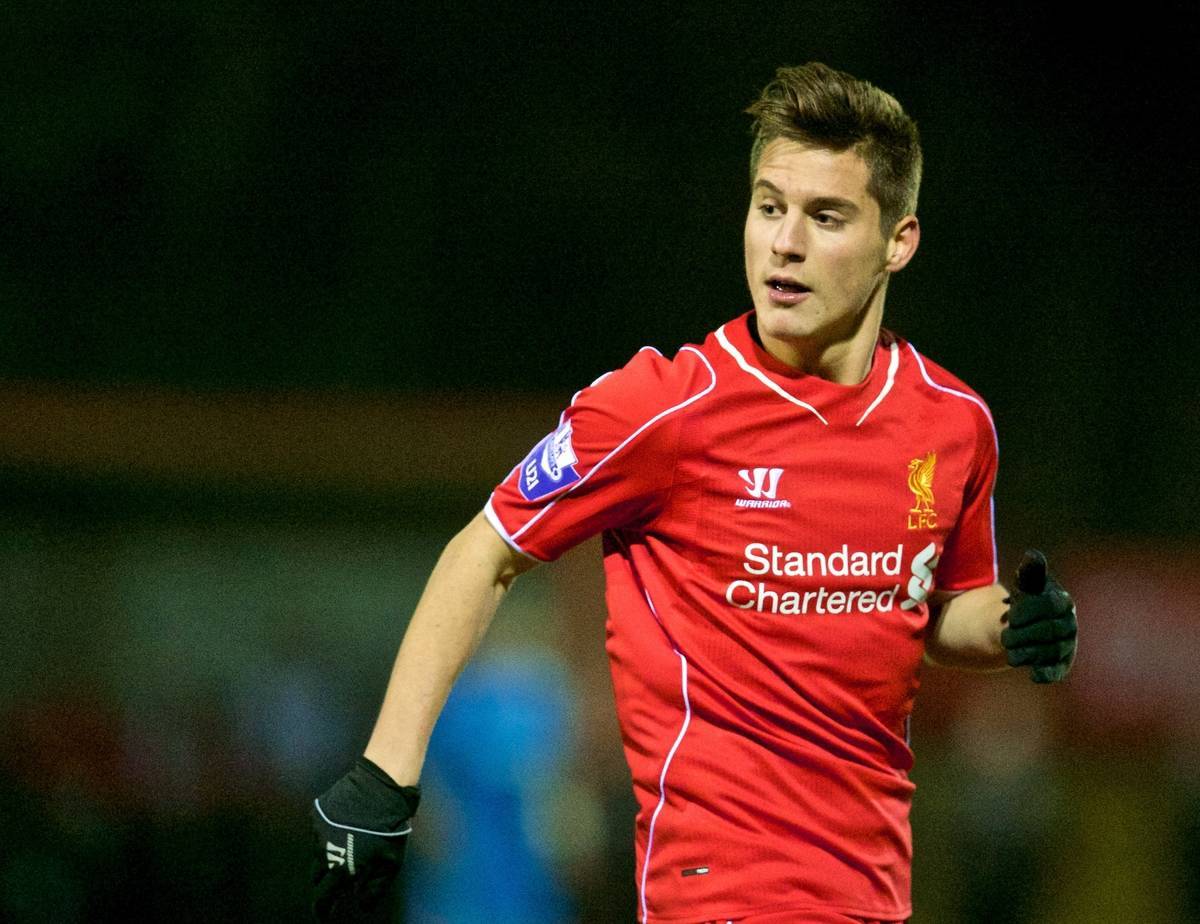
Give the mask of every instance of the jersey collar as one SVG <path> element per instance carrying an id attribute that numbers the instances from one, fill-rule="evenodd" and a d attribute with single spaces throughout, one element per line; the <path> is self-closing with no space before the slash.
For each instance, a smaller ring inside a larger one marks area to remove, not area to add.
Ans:
<path id="1" fill-rule="evenodd" d="M 754 323 L 754 312 L 750 311 L 722 326 L 715 332 L 719 344 L 732 358 L 742 371 L 785 399 L 813 414 L 823 423 L 847 423 L 857 426 L 863 425 L 891 390 L 900 364 L 900 352 L 898 338 L 888 330 L 881 330 L 872 358 L 871 369 L 863 382 L 853 385 L 842 385 L 793 368 L 778 360 L 761 347 L 751 334 L 749 325 Z"/>

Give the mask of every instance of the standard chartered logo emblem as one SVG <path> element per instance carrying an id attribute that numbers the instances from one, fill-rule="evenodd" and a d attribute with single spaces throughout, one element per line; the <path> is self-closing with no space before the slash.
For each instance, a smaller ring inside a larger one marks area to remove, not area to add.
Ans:
<path id="1" fill-rule="evenodd" d="M 805 581 L 803 590 L 789 589 L 787 581 L 770 580 L 781 578 L 855 577 L 876 578 L 883 576 L 901 577 L 904 554 L 903 543 L 888 551 L 851 550 L 847 544 L 829 552 L 789 550 L 764 543 L 750 543 L 745 547 L 742 568 L 749 575 L 759 577 L 759 581 L 740 579 L 728 583 L 724 597 L 735 608 L 782 615 L 872 613 L 885 613 L 893 610 L 902 585 L 900 581 L 880 590 L 877 581 L 864 581 L 869 587 L 857 589 L 832 589 Z M 936 545 L 932 542 L 914 555 L 909 567 L 910 577 L 906 586 L 908 597 L 899 603 L 902 610 L 910 610 L 924 602 L 933 586 L 933 574 L 938 562 Z"/>
<path id="2" fill-rule="evenodd" d="M 907 610 L 914 608 L 921 603 L 925 601 L 933 586 L 933 569 L 938 565 L 939 557 L 936 553 L 936 546 L 932 541 L 914 557 L 911 568 L 912 574 L 907 587 L 908 598 L 901 602 L 901 608 Z"/>

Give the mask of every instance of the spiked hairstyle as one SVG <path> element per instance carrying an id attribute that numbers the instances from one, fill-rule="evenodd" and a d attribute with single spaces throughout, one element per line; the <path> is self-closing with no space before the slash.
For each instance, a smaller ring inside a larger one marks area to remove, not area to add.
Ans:
<path id="1" fill-rule="evenodd" d="M 853 147 L 871 170 L 868 190 L 880 205 L 882 231 L 887 236 L 901 217 L 915 212 L 922 169 L 922 154 L 917 127 L 894 97 L 871 84 L 815 61 L 797 67 L 779 67 L 774 78 L 745 112 L 754 118 L 750 171 L 753 181 L 763 150 L 770 141 L 782 138 L 839 152 Z"/>

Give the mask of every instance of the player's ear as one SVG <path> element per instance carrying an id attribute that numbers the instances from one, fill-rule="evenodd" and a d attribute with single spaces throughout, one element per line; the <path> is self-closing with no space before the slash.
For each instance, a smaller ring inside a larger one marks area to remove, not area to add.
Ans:
<path id="1" fill-rule="evenodd" d="M 887 256 L 885 268 L 888 272 L 896 272 L 905 267 L 916 252 L 920 238 L 920 228 L 918 219 L 913 213 L 901 218 L 895 225 L 887 242 Z"/>

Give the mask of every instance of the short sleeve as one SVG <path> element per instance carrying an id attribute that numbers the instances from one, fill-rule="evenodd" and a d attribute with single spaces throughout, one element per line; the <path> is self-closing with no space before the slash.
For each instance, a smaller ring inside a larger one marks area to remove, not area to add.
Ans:
<path id="1" fill-rule="evenodd" d="M 937 570 L 937 585 L 939 590 L 960 591 L 992 584 L 998 580 L 998 573 L 994 523 L 994 502 L 993 495 L 998 463 L 997 437 L 991 417 L 981 402 L 984 413 L 976 413 L 976 446 L 971 469 L 965 484 L 963 501 L 958 520 L 946 540 Z"/>
<path id="2" fill-rule="evenodd" d="M 540 441 L 493 492 L 484 511 L 489 522 L 513 549 L 538 560 L 551 561 L 573 546 L 606 529 L 640 527 L 650 522 L 662 509 L 673 485 L 681 422 L 687 409 L 712 389 L 711 365 L 697 350 L 685 347 L 673 361 L 648 348 L 638 353 L 625 367 L 606 375 L 578 393 L 561 416 L 557 427 Z"/>

